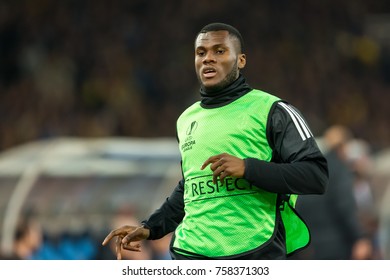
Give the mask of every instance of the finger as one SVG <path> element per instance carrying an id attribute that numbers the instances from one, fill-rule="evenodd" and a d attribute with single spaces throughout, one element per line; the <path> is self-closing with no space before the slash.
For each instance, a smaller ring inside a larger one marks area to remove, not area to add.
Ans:
<path id="1" fill-rule="evenodd" d="M 221 155 L 214 155 L 216 156 L 212 156 L 209 158 L 202 164 L 201 169 L 202 170 L 211 163 L 213 163 L 219 160 L 220 156 Z"/>
<path id="2" fill-rule="evenodd" d="M 210 169 L 213 171 L 218 171 L 216 170 L 220 167 L 223 167 L 223 165 L 225 161 L 223 158 L 220 159 L 211 164 Z"/>
<path id="3" fill-rule="evenodd" d="M 209 164 L 213 162 L 211 158 L 208 159 L 202 164 L 201 169 L 202 170 L 206 168 Z"/>
<path id="4" fill-rule="evenodd" d="M 115 236 L 110 236 L 106 237 L 102 243 L 103 247 L 104 246 Z"/>
<path id="5" fill-rule="evenodd" d="M 112 232 L 110 234 L 106 236 L 102 243 L 103 246 L 105 246 L 114 236 Z"/>
<path id="6" fill-rule="evenodd" d="M 115 246 L 116 252 L 117 260 L 121 260 L 122 259 L 121 252 L 122 246 L 122 242 L 121 238 L 117 237 L 116 242 L 116 248 Z"/>
<path id="7" fill-rule="evenodd" d="M 220 181 L 222 185 L 225 183 L 225 179 L 228 175 L 228 172 L 224 171 L 222 171 L 219 176 Z"/>
<path id="8" fill-rule="evenodd" d="M 137 229 L 136 229 L 129 233 L 122 239 L 122 243 L 123 245 L 126 244 L 130 243 L 131 241 L 135 241 L 137 240 L 133 240 L 135 236 L 137 236 L 139 229 L 138 227 Z"/>
<path id="9" fill-rule="evenodd" d="M 218 177 L 222 176 L 220 175 L 224 173 L 224 166 L 221 165 L 219 166 L 214 170 L 213 175 L 213 183 L 216 184 L 217 184 Z"/>
<path id="10" fill-rule="evenodd" d="M 117 230 L 112 230 L 103 241 L 102 244 L 102 245 L 106 245 L 112 238 L 121 234 L 122 234 L 122 230 L 120 229 L 115 229 Z"/>
<path id="11" fill-rule="evenodd" d="M 130 244 L 125 244 L 124 246 L 123 244 L 123 249 L 131 251 L 140 252 L 141 252 L 141 245 L 139 244 L 132 245 Z"/>

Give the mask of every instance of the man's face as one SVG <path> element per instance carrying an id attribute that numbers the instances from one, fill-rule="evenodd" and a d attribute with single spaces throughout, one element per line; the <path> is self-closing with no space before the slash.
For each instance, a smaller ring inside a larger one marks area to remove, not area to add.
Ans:
<path id="1" fill-rule="evenodd" d="M 238 41 L 233 37 L 229 36 L 228 31 L 212 31 L 205 33 L 200 33 L 196 39 L 195 44 L 195 68 L 197 76 L 201 84 L 207 89 L 211 89 L 216 90 L 224 88 L 238 78 L 239 74 L 239 69 L 242 69 L 245 65 L 245 55 L 238 52 Z"/>

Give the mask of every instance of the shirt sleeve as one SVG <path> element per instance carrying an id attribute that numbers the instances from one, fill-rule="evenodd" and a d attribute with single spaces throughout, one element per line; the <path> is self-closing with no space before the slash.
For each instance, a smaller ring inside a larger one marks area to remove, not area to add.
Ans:
<path id="1" fill-rule="evenodd" d="M 267 125 L 267 137 L 269 144 L 273 151 L 272 161 L 268 162 L 254 158 L 245 158 L 245 171 L 244 178 L 256 186 L 270 192 L 285 194 L 320 194 L 324 193 L 328 182 L 328 170 L 326 160 L 319 148 L 307 123 L 300 112 L 290 104 L 281 101 L 274 104 L 271 109 Z"/>
<path id="2" fill-rule="evenodd" d="M 174 231 L 178 225 L 182 220 L 184 216 L 184 200 L 183 196 L 184 192 L 184 180 L 182 179 L 175 188 L 172 193 L 165 201 L 160 208 L 155 211 L 148 219 L 142 222 L 143 225 L 150 230 L 150 235 L 148 239 L 152 240 L 161 238 L 167 234 Z"/>

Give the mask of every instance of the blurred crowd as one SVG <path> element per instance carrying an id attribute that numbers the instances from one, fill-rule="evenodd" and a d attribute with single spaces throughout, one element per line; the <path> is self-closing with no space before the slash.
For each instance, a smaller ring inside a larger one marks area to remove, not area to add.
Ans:
<path id="1" fill-rule="evenodd" d="M 193 42 L 197 31 L 209 21 L 225 21 L 238 27 L 243 33 L 248 62 L 244 73 L 251 85 L 277 95 L 291 102 L 304 112 L 317 136 L 330 124 L 339 123 L 349 126 L 358 136 L 369 141 L 377 150 L 387 146 L 390 139 L 389 120 L 390 52 L 383 38 L 369 32 L 371 19 L 386 12 L 386 1 L 367 1 L 361 0 L 331 1 L 220 1 L 144 1 L 140 0 L 120 1 L 65 0 L 61 1 L 39 0 L 2 0 L 0 7 L 0 150 L 31 140 L 65 135 L 93 137 L 117 135 L 146 137 L 161 136 L 175 136 L 175 120 L 184 108 L 198 97 L 198 83 L 195 76 L 193 62 Z"/>
<path id="2" fill-rule="evenodd" d="M 112 228 L 116 228 L 125 224 L 141 224 L 132 211 L 120 209 L 112 218 L 112 222 L 110 223 L 100 231 L 95 231 L 87 228 L 79 231 L 71 230 L 60 231 L 55 234 L 47 232 L 35 216 L 30 213 L 24 213 L 20 218 L 17 224 L 14 239 L 9 252 L 5 252 L 0 249 L 0 260 L 112 260 L 116 259 L 116 250 L 114 240 L 104 248 L 101 244 L 104 238 Z M 122 255 L 122 259 L 129 260 L 166 260 L 171 259 L 169 253 L 169 245 L 171 238 L 171 233 L 158 240 L 145 240 L 141 242 L 141 252 L 124 251 Z"/>
<path id="3" fill-rule="evenodd" d="M 321 148 L 328 162 L 329 182 L 325 195 L 305 195 L 298 198 L 296 208 L 310 228 L 311 234 L 311 242 L 309 247 L 298 254 L 298 259 L 315 259 L 322 260 L 330 259 L 337 260 L 352 259 L 356 260 L 383 259 L 385 250 L 381 247 L 379 234 L 381 213 L 379 205 L 383 203 L 381 196 L 385 188 L 374 183 L 373 157 L 370 145 L 366 141 L 354 137 L 347 127 L 339 125 L 334 125 L 326 129 L 321 139 Z"/>

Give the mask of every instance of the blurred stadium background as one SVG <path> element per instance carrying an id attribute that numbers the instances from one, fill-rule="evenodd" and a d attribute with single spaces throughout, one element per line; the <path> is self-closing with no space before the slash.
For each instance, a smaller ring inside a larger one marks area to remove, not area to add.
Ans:
<path id="1" fill-rule="evenodd" d="M 390 3 L 384 0 L 274 1 L 220 1 L 156 1 L 28 0 L 0 0 L 0 227 L 1 248 L 3 255 L 11 250 L 19 218 L 25 215 L 36 218 L 42 227 L 44 239 L 52 245 L 40 258 L 55 259 L 82 259 L 113 258 L 109 254 L 101 252 L 100 243 L 112 225 L 113 217 L 121 213 L 141 220 L 163 201 L 180 178 L 179 157 L 175 139 L 175 121 L 181 111 L 198 98 L 198 87 L 193 64 L 193 41 L 198 30 L 208 22 L 223 21 L 238 27 L 243 33 L 248 62 L 244 73 L 251 85 L 277 95 L 291 102 L 303 112 L 319 139 L 324 130 L 335 123 L 348 126 L 357 138 L 368 143 L 373 164 L 370 175 L 380 217 L 381 249 L 390 251 L 390 206 L 389 182 L 390 114 Z"/>

